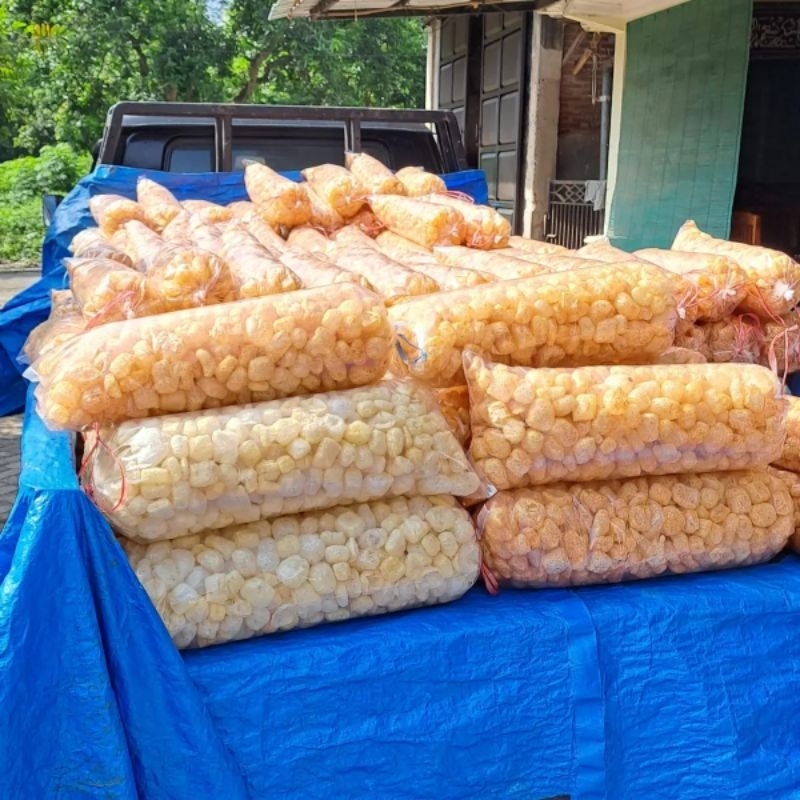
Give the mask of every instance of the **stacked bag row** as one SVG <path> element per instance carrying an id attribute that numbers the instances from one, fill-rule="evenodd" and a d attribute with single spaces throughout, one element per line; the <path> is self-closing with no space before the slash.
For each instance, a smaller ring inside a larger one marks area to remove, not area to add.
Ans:
<path id="1" fill-rule="evenodd" d="M 600 241 L 571 254 L 532 243 L 525 248 L 513 243 L 503 251 L 464 253 L 458 265 L 502 269 L 508 280 L 493 285 L 414 299 L 389 309 L 400 341 L 391 368 L 399 374 L 412 375 L 447 394 L 454 426 L 459 424 L 472 461 L 486 483 L 498 491 L 476 514 L 484 562 L 484 577 L 490 585 L 542 586 L 590 584 L 759 563 L 777 554 L 794 533 L 796 488 L 790 475 L 769 465 L 783 463 L 789 401 L 772 367 L 736 363 L 721 350 L 709 355 L 687 347 L 680 334 L 688 329 L 704 331 L 766 302 L 770 315 L 793 308 L 800 266 L 784 255 L 742 245 L 749 270 L 721 256 L 652 250 L 630 255 Z M 524 260 L 542 266 L 531 278 L 519 263 Z M 439 258 L 447 248 L 432 248 Z"/>
<path id="2" fill-rule="evenodd" d="M 499 583 L 529 586 L 588 584 L 745 565 L 766 561 L 781 550 L 795 530 L 795 511 L 791 489 L 767 466 L 781 455 L 786 432 L 787 403 L 776 376 L 758 365 L 707 364 L 587 367 L 571 370 L 523 368 L 494 364 L 475 355 L 467 357 L 472 431 L 470 453 L 478 469 L 500 490 L 477 515 L 486 567 Z"/>
<path id="3" fill-rule="evenodd" d="M 139 180 L 137 200 L 100 195 L 90 202 L 98 227 L 77 234 L 67 266 L 71 291 L 56 293 L 51 317 L 27 342 L 40 414 L 50 427 L 83 432 L 82 485 L 111 524 L 134 569 L 178 647 L 204 646 L 297 627 L 456 599 L 478 578 L 479 552 L 473 521 L 457 498 L 478 495 L 482 484 L 440 410 L 432 391 L 417 382 L 387 374 L 395 339 L 386 307 L 395 299 L 379 292 L 369 277 L 297 248 L 286 240 L 305 218 L 312 182 L 297 185 L 256 164 L 245 175 L 252 202 L 220 206 L 200 201 L 178 202 L 166 189 L 146 179 Z M 439 178 L 411 169 L 410 186 L 443 188 Z M 438 290 L 439 284 L 420 272 L 402 291 Z M 327 172 L 353 183 L 355 172 L 333 167 Z M 350 211 L 366 212 L 363 189 Z M 264 248 L 250 231 L 256 231 L 273 249 Z"/>

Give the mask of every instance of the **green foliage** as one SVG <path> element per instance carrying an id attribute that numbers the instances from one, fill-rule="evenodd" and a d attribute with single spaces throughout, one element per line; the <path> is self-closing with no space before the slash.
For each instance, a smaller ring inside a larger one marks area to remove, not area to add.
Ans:
<path id="1" fill-rule="evenodd" d="M 0 238 L 0 260 L 37 259 L 41 237 L 40 196 L 45 193 L 66 193 L 89 168 L 88 153 L 102 133 L 108 107 L 121 100 L 213 101 L 294 104 L 417 107 L 424 103 L 426 30 L 419 18 L 361 19 L 340 22 L 268 21 L 270 0 L 0 0 L 0 163 Z"/>
<path id="2" fill-rule="evenodd" d="M 218 99 L 222 90 L 221 73 L 225 73 L 230 56 L 225 38 L 220 39 L 218 26 L 206 17 L 204 0 L 10 0 L 5 0 L 15 18 L 10 32 L 28 90 L 10 115 L 17 127 L 14 139 L 17 147 L 32 153 L 51 141 L 66 142 L 88 150 L 101 134 L 106 112 L 111 105 L 122 99 L 186 100 L 191 101 Z"/>
<path id="3" fill-rule="evenodd" d="M 40 199 L 30 199 L 18 204 L 7 205 L 0 200 L 0 262 L 38 263 L 44 230 Z"/>
<path id="4" fill-rule="evenodd" d="M 44 193 L 64 194 L 71 190 L 77 181 L 87 173 L 91 165 L 90 155 L 76 152 L 64 143 L 56 145 L 44 147 L 38 157 L 27 156 L 8 161 L 0 164 L 0 201 L 7 205 L 32 199 L 39 199 Z"/>
<path id="5" fill-rule="evenodd" d="M 0 159 L 39 152 L 45 145 L 60 141 L 87 152 L 100 137 L 108 108 L 120 100 L 163 100 L 414 107 L 424 104 L 425 34 L 421 19 L 360 19 L 340 22 L 268 21 L 270 0 L 224 0 L 215 4 L 212 15 L 207 0 L 0 0 L 0 91 Z"/>
<path id="6" fill-rule="evenodd" d="M 423 24 L 419 18 L 399 19 L 364 19 L 336 22 L 313 22 L 306 20 L 267 22 L 270 4 L 257 0 L 237 0 L 230 7 L 226 23 L 230 36 L 235 39 L 238 56 L 231 65 L 231 92 L 235 101 L 287 104 L 342 105 L 393 107 L 418 107 L 424 104 L 426 38 Z"/>
<path id="7" fill-rule="evenodd" d="M 77 153 L 65 144 L 44 147 L 39 157 L 27 156 L 0 163 L 0 261 L 37 261 L 44 231 L 41 208 L 41 196 L 47 193 L 66 194 L 90 168 L 90 156 Z"/>

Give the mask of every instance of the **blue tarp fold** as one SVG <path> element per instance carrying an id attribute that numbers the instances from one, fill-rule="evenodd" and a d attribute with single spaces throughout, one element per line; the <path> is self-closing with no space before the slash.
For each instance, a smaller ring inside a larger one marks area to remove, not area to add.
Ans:
<path id="1" fill-rule="evenodd" d="M 3 712 L 0 716 L 0 798 L 242 798 L 251 797 L 237 763 L 222 742 L 184 664 L 105 521 L 77 485 L 70 436 L 48 432 L 34 412 L 29 410 L 24 423 L 22 470 L 19 495 L 0 539 L 0 696 Z M 205 755 L 189 762 L 188 753 Z"/>

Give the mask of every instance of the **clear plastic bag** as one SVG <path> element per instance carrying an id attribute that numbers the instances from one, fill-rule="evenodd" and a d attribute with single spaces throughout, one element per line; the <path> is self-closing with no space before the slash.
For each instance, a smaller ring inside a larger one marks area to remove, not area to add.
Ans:
<path id="1" fill-rule="evenodd" d="M 780 455 L 786 431 L 787 404 L 775 374 L 758 365 L 701 364 L 584 367 L 575 369 L 531 369 L 494 364 L 467 352 L 465 367 L 470 396 L 472 436 L 469 454 L 482 476 L 500 490 L 565 481 L 578 481 L 765 467 Z"/>
<path id="2" fill-rule="evenodd" d="M 233 225 L 226 228 L 221 235 L 222 244 L 220 255 L 229 268 L 238 298 L 251 298 L 300 289 L 303 285 L 299 278 L 281 262 L 270 254 L 245 228 Z"/>
<path id="3" fill-rule="evenodd" d="M 675 346 L 682 349 L 692 350 L 702 354 L 704 359 L 708 361 L 707 336 L 708 330 L 704 324 L 698 324 L 684 320 L 679 320 L 676 326 L 675 339 Z"/>
<path id="4" fill-rule="evenodd" d="M 166 309 L 159 301 L 155 308 L 151 310 L 146 288 L 147 279 L 145 275 L 116 261 L 94 258 L 73 258 L 64 260 L 64 264 L 69 277 L 70 287 L 76 302 L 84 318 L 97 324 L 122 320 L 151 313 L 160 313 Z"/>
<path id="5" fill-rule="evenodd" d="M 209 253 L 220 255 L 223 247 L 222 234 L 224 229 L 223 226 L 213 223 L 205 222 L 201 219 L 193 215 L 189 219 L 188 224 L 189 234 L 193 245 L 199 249 Z"/>
<path id="6" fill-rule="evenodd" d="M 465 243 L 468 247 L 486 250 L 506 247 L 511 233 L 511 224 L 494 209 L 488 206 L 475 204 L 458 198 L 446 193 L 435 193 L 418 198 L 430 203 L 447 206 L 459 212 L 465 221 Z"/>
<path id="7" fill-rule="evenodd" d="M 506 257 L 526 262 L 537 266 L 547 272 L 569 271 L 575 269 L 583 269 L 590 266 L 600 266 L 610 263 L 614 263 L 622 267 L 630 261 L 614 262 L 593 259 L 578 256 L 570 252 L 562 253 L 536 253 L 516 248 L 508 247 L 498 249 L 486 254 Z"/>
<path id="8" fill-rule="evenodd" d="M 761 326 L 759 363 L 769 367 L 785 377 L 789 374 L 800 370 L 800 316 L 795 312 L 771 322 L 766 322 Z"/>
<path id="9" fill-rule="evenodd" d="M 438 291 L 440 287 L 436 280 L 423 269 L 416 269 L 386 255 L 375 240 L 364 232 L 358 225 L 350 223 L 332 234 L 326 252 L 337 266 L 361 276 L 382 295 L 388 304 L 396 303 L 407 298 Z"/>
<path id="10" fill-rule="evenodd" d="M 249 162 L 245 168 L 245 184 L 248 194 L 257 207 L 258 214 L 265 222 L 273 226 L 285 226 L 290 228 L 308 223 L 311 213 L 311 205 L 304 187 L 280 175 L 265 165 Z"/>
<path id="11" fill-rule="evenodd" d="M 386 255 L 397 260 L 402 260 L 408 258 L 435 258 L 431 250 L 399 234 L 389 231 L 382 231 L 375 238 L 375 242 Z"/>
<path id="12" fill-rule="evenodd" d="M 638 257 L 612 245 L 607 239 L 601 239 L 585 245 L 578 249 L 574 254 L 578 257 L 606 263 L 626 263 L 631 261 L 636 262 L 641 261 Z"/>
<path id="13" fill-rule="evenodd" d="M 788 549 L 800 554 L 800 475 L 796 472 L 781 468 L 769 467 L 768 472 L 775 477 L 782 481 L 790 493 L 794 506 L 794 531 L 788 542 Z"/>
<path id="14" fill-rule="evenodd" d="M 371 209 L 365 206 L 360 209 L 356 214 L 348 219 L 348 224 L 357 226 L 362 232 L 373 238 L 386 229 Z"/>
<path id="15" fill-rule="evenodd" d="M 360 248 L 366 247 L 376 252 L 381 253 L 381 249 L 375 240 L 361 229 L 358 225 L 351 224 L 347 224 L 340 229 L 330 234 L 329 238 L 331 242 L 345 247 L 350 246 Z"/>
<path id="16" fill-rule="evenodd" d="M 122 226 L 120 233 L 124 236 L 124 240 L 120 239 L 120 246 L 139 270 L 146 271 L 147 267 L 156 259 L 166 243 L 162 236 L 151 229 L 146 225 L 136 220 L 131 220 Z"/>
<path id="17" fill-rule="evenodd" d="M 785 483 L 765 469 L 738 472 L 643 477 L 629 480 L 575 484 L 559 484 L 538 489 L 521 489 L 495 494 L 478 514 L 477 523 L 484 569 L 492 583 L 522 587 L 570 586 L 609 583 L 653 577 L 661 574 L 697 572 L 761 563 L 779 553 L 794 530 L 794 504 Z"/>
<path id="18" fill-rule="evenodd" d="M 258 215 L 250 214 L 244 214 L 240 219 L 244 222 L 249 233 L 256 238 L 263 247 L 269 251 L 272 255 L 277 256 L 286 251 L 289 246 L 285 239 Z"/>
<path id="19" fill-rule="evenodd" d="M 237 288 L 227 263 L 221 258 L 213 253 L 189 246 L 166 245 L 149 264 L 147 271 L 146 292 L 147 305 L 136 312 L 135 316 L 144 316 L 150 314 L 229 302 L 238 299 Z"/>
<path id="20" fill-rule="evenodd" d="M 19 363 L 26 365 L 34 364 L 39 359 L 47 356 L 51 351 L 56 350 L 69 340 L 85 331 L 87 326 L 87 320 L 80 314 L 62 318 L 50 318 L 32 330 L 28 337 L 18 358 Z"/>
<path id="21" fill-rule="evenodd" d="M 774 462 L 774 466 L 800 474 L 800 398 L 792 396 L 787 396 L 788 410 L 786 418 L 786 436 L 781 452 Z"/>
<path id="22" fill-rule="evenodd" d="M 696 318 L 701 321 L 712 322 L 720 321 L 730 317 L 747 295 L 747 276 L 744 270 L 732 259 L 722 255 L 654 249 L 638 250 L 635 255 L 682 277 L 693 285 L 696 293 Z"/>
<path id="23" fill-rule="evenodd" d="M 109 246 L 109 240 L 98 227 L 87 227 L 75 234 L 70 242 L 69 249 L 71 253 L 77 257 L 85 255 L 87 250 L 92 248 Z"/>
<path id="24" fill-rule="evenodd" d="M 55 318 L 59 318 L 80 313 L 80 308 L 74 296 L 73 292 L 69 289 L 63 289 L 61 290 L 51 290 L 50 294 L 51 300 L 51 308 L 50 317 Z"/>
<path id="25" fill-rule="evenodd" d="M 746 294 L 738 309 L 744 313 L 752 313 L 767 319 L 787 313 L 795 307 L 800 299 L 800 265 L 784 253 L 766 248 L 717 239 L 699 230 L 694 221 L 687 221 L 678 231 L 671 250 L 717 254 L 731 258 L 745 271 L 747 277 Z"/>
<path id="26" fill-rule="evenodd" d="M 192 228 L 190 224 L 193 215 L 187 210 L 181 210 L 165 227 L 161 235 L 165 242 L 177 244 L 189 244 L 193 242 Z"/>
<path id="27" fill-rule="evenodd" d="M 324 164 L 303 170 L 302 175 L 313 191 L 317 194 L 343 218 L 347 219 L 355 215 L 362 207 L 366 200 L 366 192 L 352 173 L 344 167 L 331 164 Z"/>
<path id="28" fill-rule="evenodd" d="M 528 256 L 549 271 L 555 272 L 566 271 L 604 264 L 614 265 L 619 269 L 635 268 L 648 262 L 611 245 L 607 240 L 600 240 L 584 246 L 573 255 L 559 253 Z M 695 285 L 684 276 L 672 274 L 672 292 L 676 298 L 679 321 L 693 323 L 698 317 L 697 299 L 698 291 Z"/>
<path id="29" fill-rule="evenodd" d="M 498 280 L 513 280 L 546 273 L 551 271 L 539 262 L 524 258 L 514 256 L 505 251 L 501 253 L 494 251 L 487 252 L 473 248 L 462 246 L 434 246 L 434 253 L 439 262 L 448 266 L 464 269 L 470 269 L 494 276 Z"/>
<path id="30" fill-rule="evenodd" d="M 330 232 L 338 229 L 344 224 L 344 220 L 334 207 L 330 205 L 327 201 L 320 196 L 307 184 L 305 189 L 309 199 L 311 210 L 309 225 L 320 229 L 326 232 Z"/>
<path id="31" fill-rule="evenodd" d="M 445 419 L 462 447 L 467 447 L 471 438 L 471 430 L 469 396 L 468 386 L 459 386 L 450 388 L 434 390 L 434 394 Z"/>
<path id="32" fill-rule="evenodd" d="M 487 272 L 441 264 L 431 252 L 389 231 L 382 233 L 375 239 L 375 243 L 383 254 L 406 267 L 426 275 L 436 281 L 442 291 L 448 291 L 496 281 L 497 277 Z"/>
<path id="33" fill-rule="evenodd" d="M 327 254 L 338 267 L 363 276 L 367 279 L 384 298 L 388 305 L 393 305 L 408 298 L 438 292 L 439 286 L 433 279 L 421 273 L 406 267 L 384 255 L 375 245 L 362 245 L 349 242 L 340 243 L 338 235 L 347 229 L 343 228 L 334 235 L 335 240 L 328 245 Z M 365 234 L 360 234 L 368 239 Z"/>
<path id="34" fill-rule="evenodd" d="M 494 359 L 529 366 L 577 366 L 593 364 L 636 363 L 656 357 L 672 344 L 676 320 L 676 307 L 669 275 L 655 266 L 642 264 L 622 271 L 613 265 L 496 283 L 432 295 L 398 304 L 389 311 L 398 340 L 391 367 L 396 374 L 412 376 L 438 388 L 463 384 L 462 351 L 469 346 Z"/>
<path id="35" fill-rule="evenodd" d="M 126 423 L 88 435 L 84 486 L 115 528 L 128 537 L 146 541 L 171 538 L 287 514 L 402 495 L 431 494 L 471 496 L 482 486 L 428 389 L 405 381 L 384 381 L 352 390 L 294 397 L 266 403 L 216 409 Z"/>
<path id="36" fill-rule="evenodd" d="M 174 217 L 178 215 L 182 209 L 181 204 L 169 190 L 156 182 L 144 177 L 139 177 L 137 181 L 137 199 L 144 212 L 147 224 L 154 230 L 160 233 Z"/>
<path id="37" fill-rule="evenodd" d="M 87 323 L 70 290 L 53 290 L 51 294 L 51 312 L 48 318 L 33 329 L 27 338 L 22 350 L 17 359 L 22 365 L 29 365 L 33 363 L 41 356 L 53 349 L 58 347 L 68 339 L 86 330 Z"/>
<path id="38" fill-rule="evenodd" d="M 535 240 L 520 236 L 513 235 L 509 238 L 508 247 L 536 255 L 567 255 L 573 252 L 562 246 L 552 243 Z"/>
<path id="39" fill-rule="evenodd" d="M 441 291 L 449 291 L 478 286 L 496 281 L 497 277 L 482 271 L 443 265 L 435 261 L 427 259 L 417 259 L 412 258 L 400 261 L 403 265 L 434 280 L 438 285 Z"/>
<path id="40" fill-rule="evenodd" d="M 674 346 L 666 349 L 663 353 L 658 356 L 654 363 L 661 364 L 700 364 L 707 363 L 707 360 L 703 354 L 696 350 L 683 347 Z"/>
<path id="41" fill-rule="evenodd" d="M 289 234 L 286 241 L 287 246 L 301 249 L 311 253 L 315 253 L 327 257 L 328 250 L 331 244 L 331 240 L 322 232 L 309 226 L 300 226 L 293 229 Z"/>
<path id="42" fill-rule="evenodd" d="M 72 290 L 85 318 L 93 325 L 101 324 L 235 300 L 238 295 L 226 263 L 216 256 L 193 247 L 161 243 L 158 249 L 149 251 L 147 273 L 142 273 L 127 267 L 117 261 L 93 258 L 74 258 L 65 260 Z"/>
<path id="43" fill-rule="evenodd" d="M 392 171 L 377 159 L 364 153 L 355 153 L 347 152 L 345 156 L 345 165 L 368 194 L 382 194 L 405 195 L 406 191 L 404 184 L 395 175 Z"/>
<path id="44" fill-rule="evenodd" d="M 145 210 L 139 203 L 123 196 L 114 194 L 102 194 L 89 198 L 89 211 L 102 232 L 106 235 L 111 235 L 128 222 L 134 220 L 142 223 L 146 222 Z"/>
<path id="45" fill-rule="evenodd" d="M 114 246 L 102 233 L 98 228 L 87 228 L 75 235 L 70 244 L 70 250 L 76 258 L 96 258 L 112 260 L 128 267 L 135 267 L 133 260 L 121 249 Z"/>
<path id="46" fill-rule="evenodd" d="M 393 339 L 382 298 L 349 283 L 191 309 L 102 326 L 73 339 L 44 362 L 32 365 L 41 380 L 36 392 L 40 416 L 53 428 L 82 429 L 97 423 L 109 423 L 167 413 L 187 411 L 363 385 L 385 375 Z"/>
<path id="47" fill-rule="evenodd" d="M 396 172 L 396 177 L 402 184 L 408 196 L 418 196 L 447 191 L 447 187 L 443 179 L 436 175 L 428 172 L 419 167 L 410 166 L 402 168 Z"/>
<path id="48" fill-rule="evenodd" d="M 234 218 L 234 210 L 229 206 L 225 206 L 205 200 L 196 199 L 184 200 L 182 204 L 184 209 L 194 216 L 207 223 L 224 223 L 230 221 Z"/>
<path id="49" fill-rule="evenodd" d="M 253 217 L 258 217 L 256 204 L 249 200 L 231 202 L 227 207 L 231 212 L 233 218 L 247 225 Z"/>
<path id="50" fill-rule="evenodd" d="M 463 216 L 452 207 L 436 205 L 411 197 L 384 195 L 370 195 L 368 201 L 371 209 L 384 227 L 428 248 L 438 245 L 460 245 L 465 241 L 466 227 Z"/>
<path id="51" fill-rule="evenodd" d="M 280 261 L 297 275 L 307 288 L 319 287 L 339 283 L 350 283 L 358 285 L 371 291 L 376 291 L 375 287 L 362 275 L 342 269 L 337 266 L 324 255 L 316 252 L 310 252 L 294 247 L 289 247 L 280 254 Z"/>
<path id="52" fill-rule="evenodd" d="M 481 557 L 470 517 L 450 496 L 416 497 L 343 507 L 249 524 L 215 533 L 192 536 L 147 546 L 121 541 L 129 560 L 178 648 L 202 647 L 321 623 L 452 601 L 464 594 L 476 581 Z"/>
<path id="53" fill-rule="evenodd" d="M 710 363 L 732 363 L 755 364 L 759 363 L 763 339 L 763 330 L 761 322 L 753 315 L 737 315 L 718 322 L 701 324 L 703 340 L 701 351 Z"/>

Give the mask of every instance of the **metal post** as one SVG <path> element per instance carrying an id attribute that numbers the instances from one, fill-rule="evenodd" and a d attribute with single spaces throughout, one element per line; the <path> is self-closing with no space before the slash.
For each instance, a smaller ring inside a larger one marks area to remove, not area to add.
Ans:
<path id="1" fill-rule="evenodd" d="M 599 101 L 601 109 L 599 179 L 603 181 L 607 179 L 609 135 L 610 131 L 610 109 L 612 85 L 612 68 L 610 64 L 603 65 L 602 73 L 601 94 Z"/>

